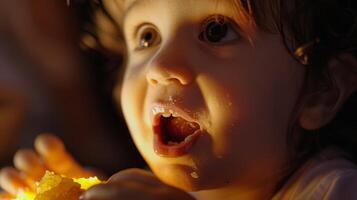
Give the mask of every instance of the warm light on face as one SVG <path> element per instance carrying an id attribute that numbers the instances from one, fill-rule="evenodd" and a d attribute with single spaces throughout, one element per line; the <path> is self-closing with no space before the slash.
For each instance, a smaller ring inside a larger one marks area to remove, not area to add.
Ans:
<path id="1" fill-rule="evenodd" d="M 97 177 L 81 178 L 75 178 L 71 179 L 64 176 L 58 175 L 52 172 L 46 172 L 41 181 L 37 185 L 36 189 L 36 193 L 29 191 L 20 191 L 14 200 L 39 200 L 43 199 L 50 200 L 53 198 L 58 199 L 59 195 L 66 197 L 71 196 L 78 196 L 84 191 L 95 185 L 102 183 Z"/>
<path id="2" fill-rule="evenodd" d="M 252 11 L 249 4 L 244 6 L 241 1 L 193 0 L 139 0 L 127 9 L 124 21 L 116 20 L 121 24 L 127 49 L 126 54 L 126 70 L 123 80 L 114 93 L 121 92 L 121 99 L 116 101 L 121 106 L 134 142 L 156 176 L 165 183 L 189 191 L 193 191 L 224 188 L 244 188 L 255 191 L 257 185 L 263 185 L 267 180 L 276 179 L 289 159 L 286 131 L 291 124 L 290 119 L 303 86 L 305 70 L 287 51 L 280 34 L 272 33 L 255 26 L 254 18 L 249 15 Z M 197 121 L 203 131 L 192 143 L 186 122 L 178 123 L 177 116 L 185 119 L 187 115 Z M 117 16 L 118 8 L 109 0 L 105 3 L 111 15 Z M 151 115 L 154 106 L 164 111 L 158 120 Z M 239 9 L 232 6 L 231 2 L 236 2 Z"/>

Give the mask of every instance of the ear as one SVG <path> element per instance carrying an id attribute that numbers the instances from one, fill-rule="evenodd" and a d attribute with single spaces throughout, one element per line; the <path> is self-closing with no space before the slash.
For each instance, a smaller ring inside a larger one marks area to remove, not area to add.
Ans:
<path id="1" fill-rule="evenodd" d="M 322 91 L 318 91 L 311 94 L 305 95 L 303 102 L 302 108 L 299 117 L 299 122 L 300 126 L 306 130 L 316 130 L 326 125 L 334 118 L 345 102 L 349 98 L 351 94 L 357 90 L 357 58 L 350 54 L 343 54 L 338 57 L 331 59 L 328 63 L 328 68 L 330 76 L 332 80 L 332 87 L 326 90 Z"/>

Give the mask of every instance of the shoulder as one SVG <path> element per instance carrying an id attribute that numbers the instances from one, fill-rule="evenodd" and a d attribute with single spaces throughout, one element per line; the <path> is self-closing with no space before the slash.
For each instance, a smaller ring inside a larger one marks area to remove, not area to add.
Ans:
<path id="1" fill-rule="evenodd" d="M 296 173 L 278 193 L 273 199 L 275 200 L 284 199 L 298 200 L 302 199 L 313 200 L 336 200 L 345 199 L 343 200 L 357 199 L 357 167 L 356 165 L 339 154 L 332 154 L 330 152 L 318 158 L 312 159 L 301 168 Z"/>
<path id="2" fill-rule="evenodd" d="M 357 199 L 357 170 L 355 169 L 349 169 L 351 170 L 346 170 L 330 175 L 331 176 L 331 180 L 327 180 L 329 183 L 330 181 L 329 186 L 325 193 L 324 199 L 328 200 L 332 200 L 343 199 L 348 200 Z"/>

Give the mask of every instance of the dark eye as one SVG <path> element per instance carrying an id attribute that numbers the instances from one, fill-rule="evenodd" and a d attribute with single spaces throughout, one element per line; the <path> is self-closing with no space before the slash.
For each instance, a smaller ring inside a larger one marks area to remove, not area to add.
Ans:
<path id="1" fill-rule="evenodd" d="M 219 15 L 217 16 L 213 16 L 207 19 L 203 25 L 200 32 L 199 39 L 206 42 L 213 43 L 220 43 L 234 41 L 240 38 L 242 37 L 238 33 L 234 28 L 232 23 L 232 21 L 223 16 Z"/>
<path id="2" fill-rule="evenodd" d="M 158 44 L 161 42 L 161 39 L 159 34 L 157 30 L 154 26 L 149 24 L 144 24 L 146 25 L 141 26 L 138 31 L 138 39 L 139 43 L 138 45 L 138 49 L 142 49 L 149 48 Z"/>

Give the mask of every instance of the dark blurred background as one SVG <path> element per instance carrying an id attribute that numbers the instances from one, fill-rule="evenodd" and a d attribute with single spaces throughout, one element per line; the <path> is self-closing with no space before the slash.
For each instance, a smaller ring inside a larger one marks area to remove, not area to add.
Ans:
<path id="1" fill-rule="evenodd" d="M 99 2 L 81 1 L 69 2 L 65 0 L 50 1 L 46 0 L 9 0 L 0 2 L 0 167 L 12 164 L 12 157 L 18 148 L 32 148 L 34 139 L 38 134 L 46 132 L 54 133 L 62 139 L 70 152 L 84 165 L 94 167 L 102 170 L 109 175 L 119 170 L 130 167 L 144 167 L 144 162 L 135 148 L 120 112 L 113 102 L 111 91 L 114 83 L 120 75 L 122 58 L 119 53 L 112 51 L 107 51 L 98 44 L 93 25 L 93 10 L 100 6 Z"/>

